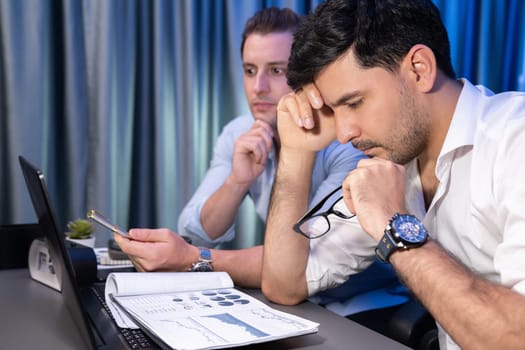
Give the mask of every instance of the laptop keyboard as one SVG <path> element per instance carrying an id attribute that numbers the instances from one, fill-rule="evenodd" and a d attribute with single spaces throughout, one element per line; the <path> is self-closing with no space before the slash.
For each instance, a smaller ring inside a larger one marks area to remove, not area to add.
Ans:
<path id="1" fill-rule="evenodd" d="M 156 348 L 150 340 L 148 336 L 143 333 L 141 329 L 132 329 L 122 328 L 121 333 L 128 343 L 132 349 L 149 349 Z"/>
<path id="2" fill-rule="evenodd" d="M 119 329 L 121 334 L 124 338 L 130 347 L 130 349 L 161 349 L 140 329 L 121 328 L 117 326 Z M 97 284 L 91 288 L 99 301 L 107 312 L 114 319 L 109 308 L 105 301 L 104 294 L 104 286 Z"/>

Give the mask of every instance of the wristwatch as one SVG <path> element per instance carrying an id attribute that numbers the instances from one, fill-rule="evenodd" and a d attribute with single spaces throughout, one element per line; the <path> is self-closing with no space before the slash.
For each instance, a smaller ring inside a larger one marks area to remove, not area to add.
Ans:
<path id="1" fill-rule="evenodd" d="M 212 272 L 213 270 L 211 253 L 209 249 L 207 248 L 202 247 L 198 247 L 200 255 L 199 256 L 199 260 L 191 265 L 190 269 L 188 270 L 191 272 Z"/>
<path id="2" fill-rule="evenodd" d="M 428 238 L 428 233 L 421 221 L 414 216 L 409 214 L 402 214 L 396 213 L 390 220 L 384 232 L 384 236 L 383 236 L 375 250 L 376 254 L 380 260 L 386 263 L 393 252 L 403 249 L 415 248 L 424 244 Z"/>

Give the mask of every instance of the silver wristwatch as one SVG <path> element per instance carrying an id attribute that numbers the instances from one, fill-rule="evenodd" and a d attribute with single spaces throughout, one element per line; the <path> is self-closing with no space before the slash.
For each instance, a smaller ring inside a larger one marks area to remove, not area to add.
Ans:
<path id="1" fill-rule="evenodd" d="M 209 249 L 204 247 L 198 247 L 199 251 L 199 260 L 191 265 L 190 269 L 188 270 L 191 272 L 212 272 L 213 270 L 211 253 Z"/>

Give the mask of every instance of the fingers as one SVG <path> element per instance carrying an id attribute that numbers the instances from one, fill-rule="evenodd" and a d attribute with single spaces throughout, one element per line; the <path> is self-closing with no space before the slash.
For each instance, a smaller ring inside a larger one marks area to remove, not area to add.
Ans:
<path id="1" fill-rule="evenodd" d="M 141 259 L 137 256 L 135 256 L 136 252 L 136 247 L 134 247 L 138 241 L 132 244 L 133 241 L 122 236 L 118 234 L 114 234 L 114 239 L 117 243 L 124 253 L 126 253 L 133 264 L 136 270 L 140 272 L 145 270 L 141 263 Z M 143 245 L 142 241 L 140 244 Z M 131 235 L 131 230 L 130 233 Z"/>
<path id="2" fill-rule="evenodd" d="M 148 229 L 132 229 L 128 231 L 133 240 L 143 242 L 150 242 L 152 243 L 165 242 L 171 234 L 168 229 L 154 229 L 156 230 Z"/>
<path id="3" fill-rule="evenodd" d="M 236 147 L 236 152 L 250 154 L 254 162 L 258 164 L 263 164 L 267 161 L 268 154 L 271 150 L 271 147 L 269 150 L 267 143 L 257 136 L 245 136 L 237 140 Z"/>
<path id="4" fill-rule="evenodd" d="M 391 216 L 396 212 L 406 212 L 405 203 L 405 183 L 406 179 L 405 170 L 403 166 L 381 158 L 367 158 L 359 161 L 356 169 L 352 170 L 344 180 L 343 185 L 345 203 L 350 211 L 356 213 L 360 224 L 362 228 L 377 240 L 381 238 L 386 224 Z"/>
<path id="5" fill-rule="evenodd" d="M 122 250 L 122 246 L 127 244 L 125 243 L 130 241 L 130 240 L 114 232 L 113 237 L 115 241 L 119 246 Z"/>
<path id="6" fill-rule="evenodd" d="M 266 122 L 262 120 L 256 120 L 249 132 L 245 135 L 251 135 L 260 137 L 264 142 L 267 151 L 270 152 L 273 146 L 274 131 L 271 125 Z"/>
<path id="7" fill-rule="evenodd" d="M 170 232 L 167 230 L 160 230 L 138 229 L 130 229 L 129 233 L 132 239 L 128 239 L 117 234 L 114 234 L 113 238 L 124 252 L 129 255 L 137 257 L 144 255 L 144 243 L 162 243 L 167 241 L 169 237 L 165 236 Z"/>
<path id="8" fill-rule="evenodd" d="M 303 90 L 309 101 L 311 106 L 315 109 L 319 109 L 323 107 L 324 103 L 319 91 L 316 86 L 312 83 L 304 86 L 302 90 Z"/>
<path id="9" fill-rule="evenodd" d="M 278 106 L 278 111 L 284 112 L 288 113 L 298 126 L 307 129 L 312 129 L 316 126 L 314 118 L 314 110 L 318 110 L 323 107 L 324 103 L 320 94 L 317 88 L 314 84 L 308 84 L 298 91 L 290 93 L 282 98 Z"/>
<path id="10" fill-rule="evenodd" d="M 314 84 L 309 84 L 303 87 L 302 92 L 299 97 L 299 107 L 301 114 L 303 117 L 303 124 L 306 129 L 311 129 L 315 127 L 315 125 L 313 113 L 313 109 L 319 110 L 323 107 L 324 103 L 319 92 L 317 88 Z"/>
<path id="11" fill-rule="evenodd" d="M 273 146 L 273 142 L 274 132 L 271 126 L 267 123 L 261 120 L 256 120 L 251 129 L 237 139 L 235 146 L 235 152 L 251 154 L 254 161 L 258 164 L 265 164 Z"/>
<path id="12" fill-rule="evenodd" d="M 188 264 L 183 258 L 187 253 L 189 245 L 186 241 L 176 234 L 168 229 L 133 229 L 129 231 L 132 238 L 131 240 L 115 235 L 115 239 L 121 248 L 129 257 L 138 271 L 157 271 L 164 270 L 181 271 L 186 269 Z"/>
<path id="13" fill-rule="evenodd" d="M 263 130 L 269 134 L 270 138 L 274 136 L 274 130 L 272 126 L 272 125 L 265 121 L 260 119 L 257 119 L 252 126 L 251 129 L 252 130 L 260 129 Z"/>
<path id="14" fill-rule="evenodd" d="M 138 272 L 142 272 L 146 271 L 139 260 L 131 256 L 129 256 L 129 258 L 131 261 L 133 265 Z"/>
<path id="15" fill-rule="evenodd" d="M 356 214 L 356 213 L 353 201 L 352 202 L 351 188 L 348 180 L 345 180 L 342 185 L 343 191 L 343 195 L 344 201 L 347 207 L 347 208 L 351 213 Z"/>

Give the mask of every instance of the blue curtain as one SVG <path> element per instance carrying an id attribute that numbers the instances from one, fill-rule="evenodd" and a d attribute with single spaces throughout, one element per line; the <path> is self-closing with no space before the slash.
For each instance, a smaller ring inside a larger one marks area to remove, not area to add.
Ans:
<path id="1" fill-rule="evenodd" d="M 59 222 L 65 227 L 67 221 L 84 216 L 87 209 L 97 208 L 121 227 L 176 227 L 178 215 L 201 180 L 209 164 L 213 145 L 223 125 L 237 115 L 248 112 L 242 85 L 242 73 L 239 47 L 244 23 L 257 10 L 270 6 L 290 7 L 303 15 L 315 8 L 320 1 L 175 0 L 0 0 L 0 224 L 36 222 L 18 165 L 17 157 L 22 154 L 44 170 Z M 487 86 L 497 92 L 505 90 L 525 90 L 524 24 L 525 8 L 521 0 L 472 0 L 454 1 L 436 0 L 450 34 L 453 60 L 458 75 Z M 262 242 L 262 229 L 249 202 L 245 203 L 239 218 L 238 238 L 232 247 L 248 246 Z M 109 233 L 97 231 L 97 245 L 104 245 Z"/>

